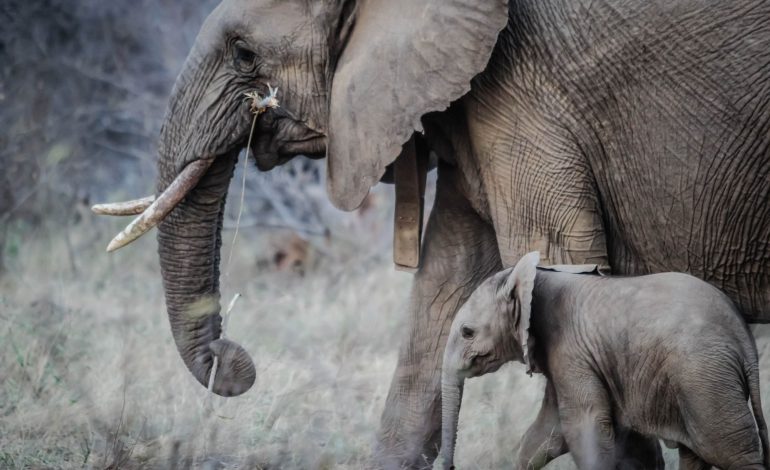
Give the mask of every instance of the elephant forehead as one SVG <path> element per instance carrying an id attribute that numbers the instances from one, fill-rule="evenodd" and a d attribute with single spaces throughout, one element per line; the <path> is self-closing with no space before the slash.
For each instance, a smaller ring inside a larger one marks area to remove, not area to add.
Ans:
<path id="1" fill-rule="evenodd" d="M 496 306 L 495 297 L 495 290 L 490 282 L 485 282 L 474 291 L 462 308 L 467 318 L 472 318 L 481 319 L 492 314 Z"/>
<path id="2" fill-rule="evenodd" d="M 204 29 L 209 28 L 214 32 L 236 32 L 260 43 L 279 43 L 288 36 L 295 36 L 296 32 L 307 28 L 310 15 L 309 10 L 299 2 L 290 0 L 261 0 L 257 1 L 241 0 L 225 0 L 214 10 L 207 20 Z"/>

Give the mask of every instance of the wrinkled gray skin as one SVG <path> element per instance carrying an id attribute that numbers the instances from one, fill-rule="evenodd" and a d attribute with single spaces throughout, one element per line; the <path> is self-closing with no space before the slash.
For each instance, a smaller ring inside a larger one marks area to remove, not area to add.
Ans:
<path id="1" fill-rule="evenodd" d="M 427 145 L 439 158 L 437 198 L 424 237 L 424 252 L 411 294 L 409 333 L 401 351 L 379 431 L 378 460 L 383 467 L 428 466 L 437 454 L 440 434 L 440 368 L 445 338 L 456 310 L 484 278 L 534 249 L 541 250 L 547 263 L 598 263 L 618 274 L 687 271 L 723 289 L 751 321 L 770 321 L 770 157 L 770 3 L 761 0 L 707 1 L 475 0 L 224 0 L 205 22 L 173 90 L 161 135 L 158 191 L 163 190 L 188 163 L 203 159 L 215 161 L 202 181 L 159 227 L 159 253 L 171 329 L 182 358 L 200 384 L 208 381 L 215 350 L 228 352 L 213 389 L 224 396 L 244 393 L 254 381 L 254 364 L 240 345 L 220 338 L 219 268 L 223 206 L 238 151 L 245 146 L 251 119 L 242 93 L 278 85 L 281 107 L 260 116 L 251 153 L 263 171 L 301 154 L 327 158 L 329 198 L 342 209 L 355 209 L 416 129 L 424 129 Z"/>
<path id="2" fill-rule="evenodd" d="M 537 269 L 538 253 L 529 253 L 515 266 L 489 278 L 475 291 L 453 320 L 444 354 L 442 385 L 443 418 L 442 455 L 446 469 L 452 465 L 464 379 L 495 371 L 506 361 L 520 361 L 531 371 L 543 373 L 548 380 L 542 409 L 523 440 L 518 459 L 518 469 L 540 468 L 569 449 L 579 468 L 603 470 L 629 464 L 617 441 L 631 429 L 643 435 L 659 437 L 680 450 L 680 469 L 702 469 L 714 466 L 724 469 L 770 469 L 767 430 L 760 402 L 758 358 L 754 340 L 733 303 L 715 287 L 682 273 L 665 273 L 636 277 L 614 278 Z"/>

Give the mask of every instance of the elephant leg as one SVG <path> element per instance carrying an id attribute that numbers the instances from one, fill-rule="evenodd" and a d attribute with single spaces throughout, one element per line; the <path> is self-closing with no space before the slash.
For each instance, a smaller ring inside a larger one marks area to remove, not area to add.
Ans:
<path id="1" fill-rule="evenodd" d="M 517 469 L 522 470 L 538 470 L 544 467 L 552 460 L 568 451 L 561 429 L 555 391 L 550 380 L 546 385 L 544 398 L 536 420 L 529 427 L 522 440 L 517 460 Z"/>
<path id="2" fill-rule="evenodd" d="M 440 165 L 436 198 L 424 238 L 424 247 L 420 268 L 415 277 L 411 291 L 408 337 L 402 346 L 382 417 L 375 457 L 379 465 L 385 468 L 419 468 L 430 467 L 438 452 L 441 438 L 441 368 L 446 338 L 457 310 L 484 279 L 502 268 L 493 228 L 479 217 L 458 188 L 455 168 Z"/>
<path id="3" fill-rule="evenodd" d="M 568 384 L 563 388 L 557 384 L 559 415 L 565 439 L 575 462 L 580 470 L 603 470 L 615 468 L 618 464 L 615 442 L 616 435 L 611 412 L 610 403 L 607 394 L 598 378 L 577 381 L 573 384 Z"/>
<path id="4" fill-rule="evenodd" d="M 630 430 L 622 430 L 616 438 L 616 448 L 619 452 L 618 459 L 619 464 L 618 468 L 624 470 L 664 470 L 665 464 L 659 440 L 653 437 L 649 437 Z"/>
<path id="5" fill-rule="evenodd" d="M 684 446 L 679 446 L 679 470 L 709 470 L 712 466 L 704 461 L 688 448 Z"/>
<path id="6" fill-rule="evenodd" d="M 569 451 L 561 429 L 558 411 L 558 404 L 553 384 L 549 381 L 546 386 L 544 397 L 540 410 L 536 419 L 524 435 L 517 460 L 517 468 L 521 470 L 537 470 L 543 468 L 552 460 Z M 665 465 L 659 443 L 656 438 L 650 438 L 629 430 L 625 430 L 617 435 L 615 439 L 615 447 L 618 453 L 618 470 L 663 470 Z"/>

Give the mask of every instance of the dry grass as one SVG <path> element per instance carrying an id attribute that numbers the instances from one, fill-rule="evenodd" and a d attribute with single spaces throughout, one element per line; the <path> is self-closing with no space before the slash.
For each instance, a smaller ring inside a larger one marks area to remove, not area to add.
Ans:
<path id="1" fill-rule="evenodd" d="M 159 468 L 196 466 L 202 468 L 362 468 L 369 454 L 404 331 L 405 309 L 411 275 L 395 272 L 390 261 L 388 189 L 364 218 L 354 214 L 340 217 L 331 241 L 313 240 L 314 260 L 303 275 L 272 270 L 264 251 L 287 237 L 285 232 L 243 229 L 229 278 L 223 280 L 223 299 L 229 300 L 236 290 L 244 295 L 230 319 L 228 336 L 244 345 L 255 359 L 259 376 L 253 389 L 240 398 L 214 400 L 214 413 L 205 413 L 206 389 L 194 382 L 176 353 L 165 317 L 153 236 L 109 257 L 102 248 L 121 221 L 88 219 L 70 229 L 67 237 L 53 238 L 44 233 L 11 236 L 9 271 L 0 281 L 0 468 Z M 464 468 L 510 468 L 521 435 L 536 413 L 543 381 L 527 377 L 521 365 L 509 365 L 498 373 L 469 381 L 461 418 L 457 464 Z M 569 456 L 548 468 L 571 468 Z M 765 403 L 769 403 L 767 375 L 763 375 Z M 764 350 L 768 342 L 762 337 L 759 347 Z"/>
<path id="2" fill-rule="evenodd" d="M 70 265 L 68 242 L 43 235 L 15 240 L 18 255 L 9 260 L 10 268 L 0 287 L 0 370 L 4 371 L 0 394 L 0 468 L 51 467 L 165 467 L 171 458 L 183 461 L 253 467 L 314 468 L 336 466 L 358 468 L 367 454 L 394 364 L 397 345 L 396 337 L 411 276 L 393 271 L 377 242 L 370 245 L 370 253 L 358 253 L 366 243 L 354 245 L 349 237 L 316 242 L 327 247 L 306 270 L 305 275 L 270 270 L 270 252 L 286 235 L 285 230 L 258 237 L 253 230 L 243 230 L 222 296 L 228 300 L 236 289 L 244 295 L 232 315 L 228 334 L 253 354 L 259 373 L 255 387 L 242 398 L 214 400 L 214 414 L 206 415 L 203 406 L 207 391 L 193 380 L 179 359 L 167 328 L 153 239 L 144 240 L 112 257 L 103 252 L 103 244 L 119 221 L 99 221 L 74 227 L 70 237 L 75 242 L 79 266 L 74 274 Z M 353 214 L 338 226 L 353 237 L 370 223 Z M 371 216 L 388 217 L 385 205 Z M 89 232 L 100 231 L 97 244 Z"/>

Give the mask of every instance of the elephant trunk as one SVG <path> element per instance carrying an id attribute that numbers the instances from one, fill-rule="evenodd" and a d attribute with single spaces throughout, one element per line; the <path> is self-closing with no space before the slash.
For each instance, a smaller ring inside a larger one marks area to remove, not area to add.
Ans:
<path id="1" fill-rule="evenodd" d="M 198 94 L 192 88 L 190 77 L 183 71 L 173 93 L 168 113 L 161 132 L 158 194 L 162 194 L 187 167 L 197 164 L 210 165 L 197 182 L 158 226 L 159 255 L 168 314 L 174 341 L 185 364 L 201 385 L 208 386 L 215 355 L 219 359 L 212 391 L 222 396 L 234 396 L 244 393 L 253 385 L 256 375 L 254 364 L 246 351 L 239 345 L 221 337 L 219 274 L 222 223 L 227 192 L 237 159 L 238 149 L 233 147 L 222 152 L 210 151 L 211 146 L 202 132 L 189 132 L 194 123 L 183 122 L 190 110 L 200 106 L 192 102 Z M 190 142 L 198 137 L 202 142 Z"/>
<path id="2" fill-rule="evenodd" d="M 224 396 L 234 396 L 243 393 L 253 385 L 256 375 L 252 360 L 242 347 L 231 341 L 221 338 L 221 326 L 219 282 L 219 268 L 223 211 L 228 184 L 233 172 L 235 156 L 219 157 L 198 184 L 159 226 L 158 236 L 160 261 L 167 308 L 172 332 L 176 345 L 185 364 L 198 381 L 207 387 L 215 353 L 218 358 L 218 368 L 213 388 L 214 393 Z"/>
<path id="3" fill-rule="evenodd" d="M 441 453 L 444 469 L 450 469 L 454 468 L 453 462 L 461 402 L 463 393 L 464 379 L 458 374 L 456 370 L 446 370 L 447 363 L 442 374 L 442 438 Z"/>

